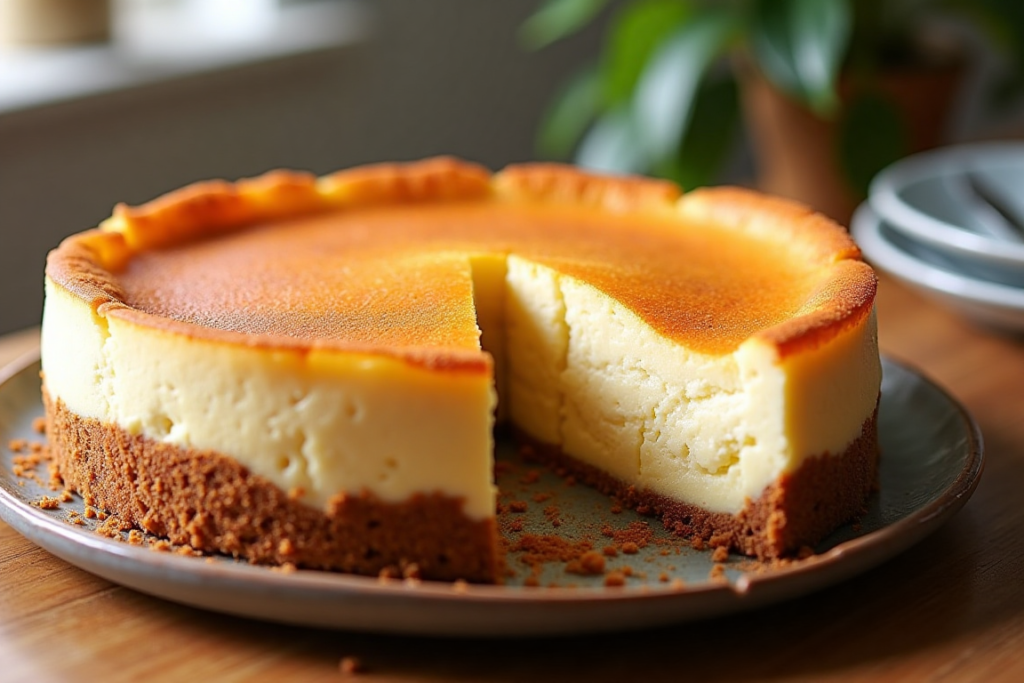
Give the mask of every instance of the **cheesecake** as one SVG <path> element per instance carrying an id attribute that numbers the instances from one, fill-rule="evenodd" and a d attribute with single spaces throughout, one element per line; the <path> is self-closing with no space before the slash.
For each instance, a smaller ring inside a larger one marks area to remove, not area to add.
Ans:
<path id="1" fill-rule="evenodd" d="M 471 163 L 444 158 L 408 164 L 366 166 L 321 177 L 279 170 L 251 180 L 199 182 L 138 207 L 119 206 L 99 228 L 69 237 L 48 255 L 42 338 L 43 390 L 49 440 L 66 485 L 126 523 L 171 541 L 259 562 L 369 574 L 404 571 L 435 579 L 492 582 L 501 577 L 493 466 L 494 424 L 506 422 L 528 450 L 662 522 L 675 532 L 766 559 L 782 556 L 814 543 L 861 510 L 878 477 L 876 419 L 881 375 L 873 309 L 877 280 L 842 227 L 801 206 L 734 187 L 683 192 L 668 182 L 596 175 L 556 164 L 518 165 L 493 174 Z"/>

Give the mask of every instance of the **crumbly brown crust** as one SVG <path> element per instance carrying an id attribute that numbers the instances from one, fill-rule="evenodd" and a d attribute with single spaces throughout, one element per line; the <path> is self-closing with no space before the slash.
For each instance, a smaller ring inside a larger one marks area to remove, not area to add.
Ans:
<path id="1" fill-rule="evenodd" d="M 877 409 L 863 424 L 860 435 L 840 454 L 823 454 L 806 459 L 795 471 L 784 475 L 755 500 L 748 500 L 743 510 L 736 515 L 709 512 L 696 506 L 676 501 L 648 490 L 640 490 L 565 454 L 558 447 L 539 443 L 517 430 L 517 438 L 529 444 L 530 456 L 571 473 L 586 483 L 641 513 L 660 518 L 666 528 L 681 536 L 693 538 L 702 548 L 705 544 L 732 549 L 762 559 L 772 559 L 794 554 L 803 547 L 815 545 L 838 526 L 862 513 L 868 496 L 877 488 L 878 464 Z"/>
<path id="2" fill-rule="evenodd" d="M 178 544 L 189 545 L 202 551 L 226 553 L 249 561 L 375 575 L 390 569 L 399 574 L 413 565 L 424 579 L 499 582 L 501 568 L 494 520 L 473 521 L 462 514 L 463 501 L 438 494 L 418 495 L 402 503 L 385 503 L 370 493 L 335 497 L 323 511 L 294 500 L 270 482 L 255 475 L 230 458 L 216 452 L 185 449 L 129 434 L 119 427 L 74 414 L 60 401 L 54 402 L 43 389 L 48 436 L 57 466 L 68 488 L 81 494 L 88 504 L 107 510 L 123 521 Z"/>

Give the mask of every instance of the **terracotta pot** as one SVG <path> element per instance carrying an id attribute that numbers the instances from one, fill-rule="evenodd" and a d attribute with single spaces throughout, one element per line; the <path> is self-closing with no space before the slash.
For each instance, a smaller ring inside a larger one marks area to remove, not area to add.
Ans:
<path id="1" fill-rule="evenodd" d="M 53 45 L 98 42 L 108 40 L 110 35 L 111 0 L 0 0 L 0 44 L 21 46 L 34 45 Z"/>
<path id="2" fill-rule="evenodd" d="M 839 123 L 842 113 L 830 120 L 823 119 L 779 91 L 760 75 L 747 68 L 741 79 L 744 114 L 756 156 L 759 187 L 765 191 L 799 200 L 847 225 L 855 207 L 863 198 L 854 191 L 839 165 Z M 942 143 L 954 97 L 961 85 L 963 69 L 959 65 L 889 72 L 870 84 L 871 92 L 878 94 L 893 104 L 900 113 L 909 136 L 906 152 L 911 153 L 935 147 Z M 848 82 L 841 85 L 841 101 L 848 102 L 860 92 Z"/>

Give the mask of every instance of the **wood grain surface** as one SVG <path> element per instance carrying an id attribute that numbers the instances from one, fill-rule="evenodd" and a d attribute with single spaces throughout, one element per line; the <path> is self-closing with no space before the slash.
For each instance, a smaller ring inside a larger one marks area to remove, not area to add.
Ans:
<path id="1" fill-rule="evenodd" d="M 347 678 L 338 669 L 342 657 L 358 657 L 365 669 L 355 681 L 551 681 L 624 682 L 765 680 L 770 681 L 1024 681 L 1024 406 L 1024 342 L 975 328 L 890 280 L 883 280 L 879 302 L 882 350 L 919 368 L 958 398 L 979 421 L 986 443 L 987 467 L 975 496 L 951 522 L 908 552 L 857 578 L 807 597 L 743 615 L 640 632 L 585 637 L 503 641 L 391 637 L 287 627 L 217 615 L 160 601 L 98 579 L 47 554 L 0 522 L 0 681 L 334 681 Z M 34 330 L 0 339 L 0 365 L 37 344 Z"/>

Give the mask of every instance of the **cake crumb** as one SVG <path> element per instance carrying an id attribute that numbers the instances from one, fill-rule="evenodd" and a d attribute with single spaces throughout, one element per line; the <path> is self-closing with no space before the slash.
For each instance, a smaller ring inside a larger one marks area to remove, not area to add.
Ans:
<path id="1" fill-rule="evenodd" d="M 540 474 L 539 470 L 535 469 L 531 469 L 520 479 L 521 483 L 526 484 L 532 484 L 537 482 L 540 478 Z"/>
<path id="2" fill-rule="evenodd" d="M 658 577 L 659 582 L 666 583 L 669 581 L 669 575 L 665 572 L 661 572 Z"/>
<path id="3" fill-rule="evenodd" d="M 603 554 L 608 557 L 617 557 L 619 553 L 616 547 L 612 545 L 608 545 L 610 546 L 605 546 L 602 550 Z"/>
<path id="4" fill-rule="evenodd" d="M 456 579 L 452 584 L 452 590 L 457 593 L 464 594 L 468 592 L 468 584 L 465 580 L 461 579 Z"/>
<path id="5" fill-rule="evenodd" d="M 133 529 L 128 532 L 127 538 L 127 542 L 132 545 L 143 545 L 145 541 L 145 537 L 138 529 Z"/>
<path id="6" fill-rule="evenodd" d="M 599 575 L 604 573 L 605 569 L 605 557 L 596 551 L 587 551 L 578 558 L 567 563 L 565 571 L 568 573 L 582 575 Z"/>
<path id="7" fill-rule="evenodd" d="M 422 573 L 418 563 L 407 563 L 402 569 L 402 575 L 404 579 L 418 581 L 422 578 Z"/>
<path id="8" fill-rule="evenodd" d="M 86 506 L 84 510 L 84 515 L 86 518 L 93 519 L 97 517 L 96 509 L 90 506 Z"/>
<path id="9" fill-rule="evenodd" d="M 710 546 L 716 548 L 724 546 L 727 547 L 730 545 L 731 537 L 729 533 L 720 533 L 712 535 L 708 542 Z"/>
<path id="10" fill-rule="evenodd" d="M 653 531 L 648 523 L 644 521 L 635 521 L 630 523 L 623 529 L 613 532 L 613 538 L 620 544 L 631 543 L 635 544 L 638 548 L 644 548 L 650 543 L 653 537 Z"/>
<path id="11" fill-rule="evenodd" d="M 306 494 L 305 488 L 298 486 L 289 489 L 287 495 L 290 500 L 294 501 L 301 500 Z"/>
<path id="12" fill-rule="evenodd" d="M 286 562 L 280 565 L 271 567 L 271 571 L 273 571 L 284 574 L 291 574 L 297 572 L 297 567 L 294 563 Z"/>
<path id="13" fill-rule="evenodd" d="M 673 590 L 679 591 L 685 589 L 685 583 L 681 578 L 676 578 L 671 581 L 669 587 Z"/>
<path id="14" fill-rule="evenodd" d="M 705 550 L 705 543 L 703 538 L 699 536 L 695 536 L 691 541 L 691 546 L 694 550 L 701 551 Z"/>
<path id="15" fill-rule="evenodd" d="M 553 527 L 560 527 L 562 524 L 559 508 L 553 504 L 545 508 L 543 512 L 545 516 Z"/>
<path id="16" fill-rule="evenodd" d="M 512 532 L 521 532 L 524 527 L 524 523 L 522 519 L 515 519 L 507 524 L 507 529 Z"/>
<path id="17" fill-rule="evenodd" d="M 549 492 L 541 492 L 539 493 L 535 493 L 532 497 L 535 503 L 543 503 L 552 498 L 553 494 Z"/>
<path id="18" fill-rule="evenodd" d="M 39 434 L 44 434 L 46 430 L 46 418 L 41 416 L 35 418 L 32 422 L 32 430 Z"/>
<path id="19" fill-rule="evenodd" d="M 626 576 L 629 577 L 633 575 L 633 568 L 627 564 L 620 569 L 621 573 Z"/>
<path id="20" fill-rule="evenodd" d="M 45 510 L 52 510 L 59 509 L 61 501 L 55 497 L 42 496 L 36 503 L 39 508 Z"/>
<path id="21" fill-rule="evenodd" d="M 578 558 L 587 551 L 592 550 L 592 544 L 588 541 L 582 541 L 574 542 L 559 536 L 551 536 L 531 534 L 525 534 L 511 548 L 512 552 L 522 553 L 519 560 L 531 567 L 550 562 L 567 562 Z"/>
<path id="22" fill-rule="evenodd" d="M 339 663 L 339 671 L 344 676 L 352 677 L 364 672 L 365 668 L 362 662 L 359 658 L 352 656 L 346 656 L 341 659 Z"/>
<path id="23" fill-rule="evenodd" d="M 393 566 L 385 566 L 378 573 L 378 582 L 382 583 L 386 583 L 392 580 L 399 578 L 399 572 L 397 568 Z"/>
<path id="24" fill-rule="evenodd" d="M 721 564 L 714 564 L 709 573 L 709 579 L 716 581 L 720 581 L 725 580 L 725 567 Z"/>
<path id="25" fill-rule="evenodd" d="M 610 511 L 613 514 L 621 514 L 623 511 L 622 505 L 615 504 L 611 506 Z"/>
<path id="26" fill-rule="evenodd" d="M 64 488 L 64 483 L 55 462 L 51 462 L 48 466 L 49 478 L 48 488 L 55 491 Z"/>
<path id="27" fill-rule="evenodd" d="M 525 513 L 528 509 L 528 503 L 525 501 L 518 501 L 511 501 L 509 504 L 509 508 L 512 512 L 519 513 Z"/>
<path id="28" fill-rule="evenodd" d="M 157 552 L 171 552 L 173 548 L 172 544 L 168 541 L 164 539 L 159 539 L 150 543 L 149 546 L 150 550 Z"/>
<path id="29" fill-rule="evenodd" d="M 296 552 L 295 546 L 291 539 L 285 538 L 278 543 L 278 554 L 285 557 L 293 556 Z"/>
<path id="30" fill-rule="evenodd" d="M 607 587 L 620 587 L 624 586 L 626 582 L 625 575 L 618 571 L 612 571 L 605 575 L 604 584 Z"/>
<path id="31" fill-rule="evenodd" d="M 725 562 L 728 558 L 729 554 L 727 546 L 719 546 L 715 548 L 712 554 L 712 561 L 718 563 Z"/>
<path id="32" fill-rule="evenodd" d="M 60 502 L 71 502 L 73 499 L 73 495 L 70 490 L 64 489 L 59 496 Z"/>
<path id="33" fill-rule="evenodd" d="M 15 453 L 20 453 L 27 449 L 28 443 L 25 439 L 13 439 L 8 442 L 8 446 L 9 450 Z"/>
<path id="34" fill-rule="evenodd" d="M 623 544 L 621 548 L 624 554 L 637 554 L 639 551 L 639 546 L 634 542 L 630 541 Z"/>
<path id="35" fill-rule="evenodd" d="M 116 518 L 106 518 L 105 521 L 96 527 L 95 532 L 99 535 L 116 540 L 120 540 L 120 530 L 117 525 Z"/>
<path id="36" fill-rule="evenodd" d="M 524 586 L 531 587 L 539 587 L 540 585 L 539 577 L 531 573 L 524 581 Z"/>

